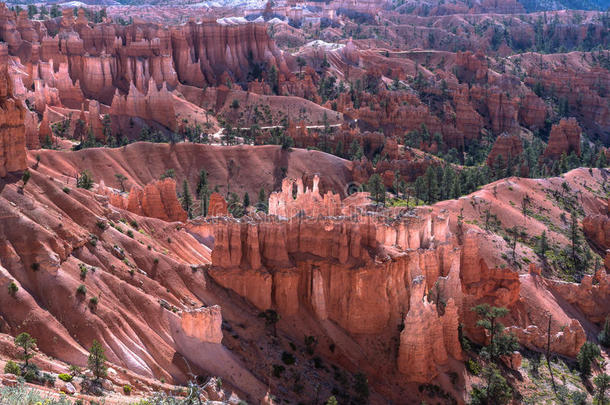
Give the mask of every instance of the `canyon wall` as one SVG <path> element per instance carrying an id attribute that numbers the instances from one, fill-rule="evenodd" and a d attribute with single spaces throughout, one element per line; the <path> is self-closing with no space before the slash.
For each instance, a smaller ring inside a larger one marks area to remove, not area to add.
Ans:
<path id="1" fill-rule="evenodd" d="M 9 172 L 24 170 L 26 167 L 26 145 L 25 124 L 26 110 L 21 102 L 13 97 L 11 80 L 8 73 L 8 48 L 6 44 L 0 43 L 0 177 L 4 177 Z"/>

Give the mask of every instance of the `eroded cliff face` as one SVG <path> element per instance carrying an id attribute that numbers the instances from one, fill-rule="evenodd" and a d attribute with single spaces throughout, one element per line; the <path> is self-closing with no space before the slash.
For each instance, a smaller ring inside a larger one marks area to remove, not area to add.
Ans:
<path id="1" fill-rule="evenodd" d="M 8 74 L 8 48 L 6 44 L 0 44 L 0 177 L 4 177 L 7 173 L 26 169 L 26 141 L 25 126 L 26 110 L 20 101 L 13 98 L 11 81 Z"/>
<path id="2" fill-rule="evenodd" d="M 560 158 L 562 154 L 568 155 L 573 152 L 577 155 L 580 155 L 580 142 L 582 130 L 575 118 L 571 118 L 567 119 L 563 119 L 557 124 L 553 125 L 550 134 L 548 144 L 544 152 L 544 159 L 556 159 Z"/>
<path id="3" fill-rule="evenodd" d="M 111 204 L 119 208 L 125 209 L 138 215 L 161 219 L 169 222 L 180 221 L 186 221 L 187 214 L 182 207 L 177 197 L 175 180 L 171 178 L 155 181 L 146 185 L 143 189 L 136 186 L 132 187 L 127 197 L 122 196 L 118 193 L 106 188 L 102 185 L 99 191 L 109 196 L 109 200 Z"/>
<path id="4" fill-rule="evenodd" d="M 431 381 L 450 367 L 450 359 L 460 359 L 462 355 L 457 333 L 459 323 L 464 325 L 464 332 L 481 343 L 487 339 L 476 325 L 476 317 L 470 309 L 478 303 L 485 302 L 511 309 L 510 324 L 522 343 L 534 349 L 543 349 L 544 330 L 532 326 L 541 319 L 519 315 L 530 296 L 521 290 L 523 282 L 515 271 L 508 268 L 494 268 L 487 265 L 484 252 L 491 248 L 485 234 L 474 228 L 464 231 L 460 237 L 452 232 L 448 216 L 419 209 L 397 220 L 389 220 L 371 214 L 353 217 L 310 217 L 303 214 L 311 205 L 304 204 L 300 215 L 287 219 L 270 216 L 247 217 L 243 219 L 193 223 L 189 228 L 191 233 L 206 237 L 213 233 L 212 264 L 208 274 L 219 284 L 241 295 L 261 311 L 272 309 L 277 311 L 283 319 L 312 318 L 321 323 L 332 321 L 354 341 L 367 359 L 379 356 L 408 381 L 423 383 Z M 557 353 L 574 357 L 584 342 L 584 331 L 578 320 L 573 320 L 570 327 L 558 335 L 554 347 Z M 364 344 L 367 336 L 393 336 L 399 341 L 397 355 L 382 354 Z M 567 283 L 565 296 L 575 295 L 573 284 Z M 564 318 L 559 318 L 552 326 L 559 330 Z M 290 203 L 297 205 L 298 197 Z"/>
<path id="5" fill-rule="evenodd" d="M 329 191 L 323 196 L 320 194 L 319 185 L 320 178 L 316 175 L 313 179 L 313 184 L 312 189 L 304 189 L 303 180 L 300 178 L 295 181 L 287 178 L 282 181 L 282 191 L 270 194 L 268 211 L 270 215 L 275 215 L 285 217 L 291 217 L 300 213 L 310 216 L 332 216 L 341 214 L 341 203 L 340 196 Z"/>
<path id="6" fill-rule="evenodd" d="M 267 33 L 265 24 L 247 23 L 239 25 L 221 25 L 211 18 L 200 22 L 190 21 L 186 24 L 169 28 L 151 23 L 139 22 L 126 26 L 105 22 L 91 25 L 82 9 L 76 18 L 71 8 L 63 9 L 61 18 L 38 21 L 29 20 L 26 14 L 17 15 L 0 2 L 0 40 L 5 41 L 9 52 L 27 73 L 15 79 L 21 84 L 20 98 L 30 100 L 38 113 L 43 114 L 46 105 L 78 110 L 84 105 L 91 105 L 90 100 L 112 108 L 102 108 L 104 113 L 119 117 L 127 116 L 158 123 L 172 131 L 177 131 L 178 125 L 185 117 L 176 118 L 175 105 L 183 103 L 171 93 L 179 84 L 201 88 L 246 81 L 254 66 L 275 66 L 285 80 L 292 75 L 284 56 Z M 113 122 L 113 128 L 126 132 L 120 122 Z M 101 130 L 94 128 L 95 135 L 99 137 Z"/>

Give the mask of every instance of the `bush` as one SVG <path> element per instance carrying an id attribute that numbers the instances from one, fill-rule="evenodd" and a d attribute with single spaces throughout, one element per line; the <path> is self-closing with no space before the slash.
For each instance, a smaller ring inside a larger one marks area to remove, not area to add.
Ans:
<path id="1" fill-rule="evenodd" d="M 85 295 L 87 291 L 86 286 L 82 284 L 77 288 L 76 292 L 79 294 Z"/>
<path id="2" fill-rule="evenodd" d="M 35 262 L 31 264 L 31 269 L 34 271 L 38 271 L 40 267 L 40 264 L 36 262 Z"/>
<path id="3" fill-rule="evenodd" d="M 83 170 L 77 177 L 77 187 L 79 188 L 83 188 L 89 190 L 92 188 L 93 184 L 93 178 L 91 174 L 88 170 Z"/>
<path id="4" fill-rule="evenodd" d="M 354 388 L 358 398 L 361 402 L 366 403 L 368 402 L 368 398 L 370 394 L 369 389 L 367 376 L 362 373 L 358 373 L 355 375 Z"/>
<path id="5" fill-rule="evenodd" d="M 134 236 L 134 234 L 132 230 L 128 230 L 126 234 L 131 238 L 135 237 Z"/>
<path id="6" fill-rule="evenodd" d="M 7 374 L 13 374 L 18 376 L 22 373 L 21 372 L 19 365 L 15 362 L 11 360 L 9 360 L 5 365 L 4 369 L 4 373 Z"/>
<path id="7" fill-rule="evenodd" d="M 480 374 L 482 369 L 480 364 L 474 360 L 472 359 L 468 359 L 468 360 L 465 364 L 467 370 L 470 374 L 474 375 L 478 375 Z"/>
<path id="8" fill-rule="evenodd" d="M 287 352 L 283 352 L 282 355 L 282 359 L 283 363 L 287 365 L 291 365 L 295 364 L 296 360 L 293 354 Z"/>
<path id="9" fill-rule="evenodd" d="M 88 272 L 88 270 L 84 264 L 80 263 L 79 265 L 80 273 L 80 278 L 83 280 L 85 280 Z"/>
<path id="10" fill-rule="evenodd" d="M 59 379 L 65 382 L 71 382 L 73 378 L 73 376 L 69 374 L 65 373 L 62 373 L 58 375 L 58 377 Z"/>
<path id="11" fill-rule="evenodd" d="M 11 296 L 14 296 L 18 290 L 19 289 L 15 282 L 13 281 L 11 281 L 8 287 L 8 291 Z"/>
<path id="12" fill-rule="evenodd" d="M 23 378 L 28 382 L 35 382 L 40 381 L 40 374 L 39 370 L 37 366 L 33 364 L 29 364 L 28 366 L 24 368 L 23 373 Z"/>
<path id="13" fill-rule="evenodd" d="M 132 387 L 129 385 L 124 385 L 123 387 L 123 391 L 125 395 L 130 395 L 132 391 Z"/>
<path id="14" fill-rule="evenodd" d="M 70 192 L 70 188 L 66 187 L 63 187 L 62 191 L 67 194 L 71 193 Z"/>
<path id="15" fill-rule="evenodd" d="M 586 378 L 591 375 L 591 363 L 594 362 L 596 357 L 601 355 L 601 351 L 597 345 L 591 342 L 586 342 L 581 348 L 577 356 L 578 365 L 582 376 Z"/>
<path id="16" fill-rule="evenodd" d="M 96 222 L 96 225 L 99 229 L 104 230 L 108 227 L 107 223 L 105 222 L 106 221 L 100 220 Z"/>
<path id="17" fill-rule="evenodd" d="M 509 403 L 512 398 L 512 390 L 511 388 L 496 366 L 491 366 L 485 370 L 485 378 L 488 383 L 485 387 L 478 385 L 473 386 L 473 389 L 470 393 L 471 398 L 470 405 L 481 405 L 494 404 L 501 405 Z"/>
<path id="18" fill-rule="evenodd" d="M 598 337 L 600 344 L 606 347 L 610 348 L 610 317 L 608 317 L 605 321 L 604 326 Z"/>
<path id="19" fill-rule="evenodd" d="M 95 309 L 97 306 L 99 302 L 99 301 L 98 297 L 94 297 L 96 296 L 92 297 L 91 297 L 89 301 L 91 307 Z"/>

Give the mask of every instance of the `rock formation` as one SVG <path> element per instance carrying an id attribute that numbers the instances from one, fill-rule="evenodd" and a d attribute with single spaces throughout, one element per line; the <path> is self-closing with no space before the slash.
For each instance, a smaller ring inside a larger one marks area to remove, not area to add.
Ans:
<path id="1" fill-rule="evenodd" d="M 504 168 L 510 162 L 514 162 L 519 157 L 523 151 L 523 145 L 521 139 L 517 136 L 503 134 L 497 138 L 487 158 L 487 165 L 493 168 L 498 164 L 498 160 L 501 155 Z"/>
<path id="2" fill-rule="evenodd" d="M 228 215 L 228 205 L 226 201 L 222 195 L 215 192 L 210 195 L 209 201 L 208 216 L 212 217 L 219 216 L 224 216 Z"/>
<path id="3" fill-rule="evenodd" d="M 203 308 L 182 312 L 181 317 L 181 326 L 186 336 L 195 338 L 202 342 L 221 343 L 223 336 L 221 328 L 222 319 L 220 306 L 216 305 L 211 307 Z"/>
<path id="4" fill-rule="evenodd" d="M 560 158 L 562 154 L 568 155 L 573 152 L 578 155 L 580 155 L 580 145 L 581 129 L 577 121 L 573 118 L 563 119 L 557 124 L 553 125 L 549 138 L 548 144 L 544 152 L 544 159 L 556 159 Z"/>
<path id="5" fill-rule="evenodd" d="M 173 222 L 176 221 L 186 221 L 188 215 L 183 209 L 178 200 L 176 193 L 176 183 L 174 179 L 170 178 L 166 178 L 146 185 L 143 189 L 138 187 L 133 187 L 129 193 L 127 198 L 108 190 L 99 190 L 109 195 L 112 204 L 120 208 L 125 209 L 138 215 L 151 217 Z"/>
<path id="6" fill-rule="evenodd" d="M 26 113 L 25 109 L 20 101 L 13 98 L 11 81 L 8 74 L 8 48 L 6 44 L 0 44 L 0 177 L 6 176 L 7 172 L 12 172 L 26 169 L 26 146 L 25 121 Z"/>
<path id="7" fill-rule="evenodd" d="M 322 197 L 319 191 L 319 177 L 316 175 L 313 180 L 313 189 L 304 189 L 302 179 L 292 180 L 287 178 L 283 180 L 281 192 L 272 193 L 269 198 L 269 214 L 285 217 L 291 217 L 296 215 L 301 212 L 308 216 L 333 216 L 341 214 L 341 204 L 339 195 L 333 193 L 329 191 Z M 296 194 L 294 189 L 296 186 Z"/>

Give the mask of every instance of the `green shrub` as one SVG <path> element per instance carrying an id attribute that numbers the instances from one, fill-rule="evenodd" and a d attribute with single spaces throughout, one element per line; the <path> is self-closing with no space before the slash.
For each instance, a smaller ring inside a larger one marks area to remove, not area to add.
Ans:
<path id="1" fill-rule="evenodd" d="M 126 234 L 131 238 L 135 237 L 134 236 L 134 234 L 132 230 L 128 230 Z"/>
<path id="2" fill-rule="evenodd" d="M 22 374 L 25 381 L 29 382 L 33 382 L 40 381 L 40 373 L 38 367 L 34 364 L 29 363 L 29 365 L 25 367 Z"/>
<path id="3" fill-rule="evenodd" d="M 99 229 L 104 230 L 108 227 L 107 223 L 105 222 L 106 221 L 100 220 L 96 222 L 96 225 Z"/>
<path id="4" fill-rule="evenodd" d="M 600 344 L 606 347 L 610 348 L 610 317 L 607 317 L 605 321 L 604 326 L 598 337 Z"/>
<path id="5" fill-rule="evenodd" d="M 73 376 L 69 374 L 65 373 L 62 373 L 58 375 L 58 377 L 59 379 L 65 382 L 71 382 L 73 378 Z"/>
<path id="6" fill-rule="evenodd" d="M 21 374 L 21 370 L 19 366 L 15 361 L 9 360 L 5 365 L 4 369 L 4 373 L 7 374 L 13 374 L 18 376 Z"/>
<path id="7" fill-rule="evenodd" d="M 123 391 L 125 395 L 130 395 L 132 391 L 132 387 L 129 385 L 124 385 L 123 387 Z"/>
<path id="8" fill-rule="evenodd" d="M 282 355 L 282 359 L 283 363 L 287 365 L 291 365 L 295 364 L 296 360 L 293 354 L 287 352 L 283 352 Z"/>
<path id="9" fill-rule="evenodd" d="M 91 307 L 96 308 L 99 302 L 99 301 L 98 297 L 94 297 L 96 296 L 90 298 L 89 302 L 91 306 Z"/>
<path id="10" fill-rule="evenodd" d="M 88 270 L 86 266 L 84 264 L 80 263 L 79 265 L 80 273 L 80 278 L 83 280 L 85 280 L 86 276 L 87 276 Z"/>
<path id="11" fill-rule="evenodd" d="M 595 361 L 596 357 L 600 356 L 601 352 L 598 346 L 591 342 L 586 342 L 581 348 L 577 356 L 577 358 L 579 369 L 583 377 L 588 377 L 591 373 L 591 364 Z"/>
<path id="12" fill-rule="evenodd" d="M 282 373 L 285 371 L 285 367 L 282 365 L 278 365 L 274 364 L 273 366 L 272 375 L 277 378 L 280 378 Z"/>
<path id="13" fill-rule="evenodd" d="M 70 192 L 70 188 L 66 187 L 63 187 L 62 191 L 67 194 L 71 193 Z"/>
<path id="14" fill-rule="evenodd" d="M 77 177 L 77 187 L 79 188 L 83 188 L 89 190 L 92 188 L 93 184 L 93 178 L 91 174 L 88 170 L 83 170 Z"/>
<path id="15" fill-rule="evenodd" d="M 499 405 L 508 404 L 512 398 L 512 390 L 505 379 L 501 374 L 497 367 L 493 365 L 485 369 L 485 379 L 487 382 L 487 386 L 475 385 L 470 393 L 471 398 L 470 405 L 485 405 L 490 404 Z"/>
<path id="16" fill-rule="evenodd" d="M 470 374 L 474 375 L 478 375 L 480 374 L 482 369 L 480 364 L 479 363 L 472 359 L 468 359 L 465 364 L 467 370 Z"/>
<path id="17" fill-rule="evenodd" d="M 14 296 L 18 290 L 19 289 L 15 282 L 13 281 L 11 281 L 8 287 L 8 291 L 11 296 Z"/>
<path id="18" fill-rule="evenodd" d="M 87 291 L 86 286 L 82 284 L 77 288 L 76 292 L 79 294 L 85 295 Z"/>

